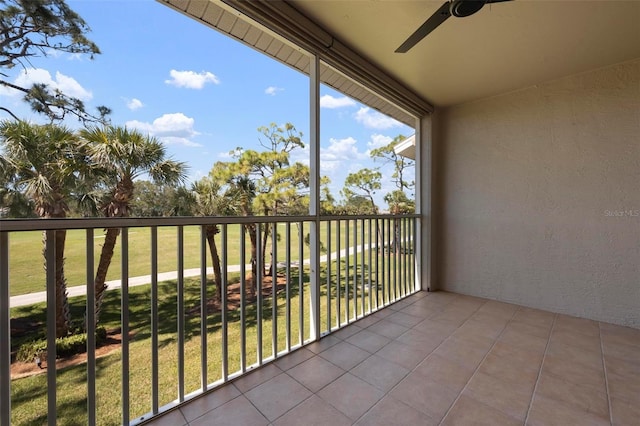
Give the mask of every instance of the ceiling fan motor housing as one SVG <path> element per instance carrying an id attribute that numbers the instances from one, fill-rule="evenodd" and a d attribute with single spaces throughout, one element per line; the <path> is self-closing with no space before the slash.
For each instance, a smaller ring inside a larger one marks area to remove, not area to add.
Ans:
<path id="1" fill-rule="evenodd" d="M 479 11 L 485 4 L 487 0 L 453 0 L 450 4 L 450 12 L 452 16 L 459 17 L 466 17 L 471 15 Z"/>

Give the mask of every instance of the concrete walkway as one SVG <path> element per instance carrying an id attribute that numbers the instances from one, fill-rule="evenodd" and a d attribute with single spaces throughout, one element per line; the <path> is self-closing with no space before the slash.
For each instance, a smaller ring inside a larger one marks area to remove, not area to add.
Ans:
<path id="1" fill-rule="evenodd" d="M 25 306 L 46 301 L 46 291 L 32 293 L 21 295 L 10 297 L 10 307 Z M 144 275 L 146 276 L 129 277 L 129 287 L 151 284 L 151 275 Z M 67 287 L 68 297 L 82 296 L 86 295 L 86 285 Z M 170 272 L 158 273 L 157 278 L 159 282 L 171 280 L 176 280 L 178 275 L 176 270 Z M 184 278 L 191 277 L 200 276 L 200 268 L 184 269 Z M 115 280 L 104 283 L 108 286 L 107 291 L 115 290 L 121 288 L 121 280 Z M 240 272 L 240 265 L 234 265 L 228 267 L 228 272 Z M 207 274 L 213 274 L 213 267 L 207 268 Z M 252 265 L 247 265 L 249 271 Z"/>
<path id="2" fill-rule="evenodd" d="M 38 292 L 10 297 L 10 308 L 14 307 L 25 306 L 46 301 L 46 291 Z M 146 276 L 129 277 L 129 287 L 151 284 L 151 275 L 144 275 Z M 67 287 L 68 297 L 82 296 L 86 295 L 86 285 Z M 157 278 L 158 282 L 160 282 L 177 279 L 177 271 L 158 273 Z M 184 269 L 184 278 L 199 276 L 201 272 L 200 268 Z M 121 279 L 105 282 L 108 287 L 107 291 L 115 290 L 121 288 Z M 240 272 L 240 265 L 229 265 L 227 271 L 230 272 Z M 347 248 L 340 251 L 340 257 L 347 255 Z M 326 262 L 328 256 L 324 255 L 320 257 L 320 262 Z M 290 265 L 294 268 L 298 266 L 298 262 L 294 260 Z M 213 267 L 207 268 L 207 274 L 213 274 Z M 362 252 L 362 247 L 357 245 L 356 252 Z M 251 271 L 251 265 L 247 264 L 245 267 L 247 271 Z M 286 267 L 285 263 L 279 262 L 278 267 Z M 331 253 L 331 258 L 335 260 L 337 253 Z M 304 263 L 306 265 L 310 264 L 310 260 L 305 258 Z M 374 244 L 371 248 L 375 248 Z M 349 253 L 353 253 L 352 249 Z"/>

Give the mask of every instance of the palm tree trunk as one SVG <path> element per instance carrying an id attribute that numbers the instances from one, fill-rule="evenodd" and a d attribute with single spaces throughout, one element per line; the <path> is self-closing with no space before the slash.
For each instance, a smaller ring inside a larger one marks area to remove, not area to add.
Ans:
<path id="1" fill-rule="evenodd" d="M 70 325 L 70 311 L 67 292 L 67 284 L 64 272 L 64 267 L 65 259 L 64 255 L 66 235 L 66 230 L 59 230 L 55 232 L 56 260 L 56 269 L 55 273 L 56 285 L 56 337 L 63 337 L 68 334 Z"/>
<path id="2" fill-rule="evenodd" d="M 267 275 L 271 275 L 271 266 L 269 269 L 265 269 L 266 267 L 266 259 L 268 243 L 269 238 L 270 234 L 270 229 L 268 225 L 269 224 L 265 224 L 262 240 L 261 245 L 262 243 L 262 263 L 263 267 L 261 272 L 263 276 Z M 273 259 L 273 252 L 270 257 Z"/>
<path id="3" fill-rule="evenodd" d="M 222 286 L 222 281 L 220 259 L 215 240 L 215 235 L 219 233 L 219 229 L 217 225 L 207 225 L 205 229 L 206 233 L 206 237 L 211 255 L 213 269 L 214 273 L 215 293 L 214 298 L 219 303 L 221 302 Z M 222 306 L 221 309 L 225 309 Z"/>
<path id="4" fill-rule="evenodd" d="M 105 283 L 106 277 L 114 252 L 115 245 L 120 232 L 120 228 L 108 228 L 106 231 L 105 240 L 101 252 L 98 266 L 94 282 L 95 294 L 95 324 L 97 325 L 99 321 L 99 316 L 101 311 L 101 307 L 105 292 L 107 288 Z"/>
<path id="5" fill-rule="evenodd" d="M 54 261 L 55 277 L 55 297 L 56 337 L 63 337 L 68 335 L 70 324 L 70 309 L 69 309 L 66 280 L 64 273 L 64 261 L 65 263 L 64 251 L 66 236 L 66 230 L 56 230 L 54 234 L 55 257 Z M 43 232 L 43 241 L 46 248 L 46 232 Z M 47 267 L 45 260 L 45 272 Z"/>
<path id="6" fill-rule="evenodd" d="M 252 282 L 249 291 L 250 298 L 256 296 L 257 282 L 257 276 L 258 272 L 257 267 L 257 247 L 256 224 L 248 224 L 246 229 L 249 234 L 251 245 L 251 258 L 252 278 Z"/>

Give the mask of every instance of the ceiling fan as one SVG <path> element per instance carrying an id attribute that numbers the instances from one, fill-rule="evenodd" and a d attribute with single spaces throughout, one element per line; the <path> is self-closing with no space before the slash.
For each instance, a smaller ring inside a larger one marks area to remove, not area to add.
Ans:
<path id="1" fill-rule="evenodd" d="M 430 33 L 451 16 L 460 17 L 467 17 L 479 11 L 485 4 L 503 2 L 512 0 L 449 0 L 444 3 L 430 18 L 426 21 L 399 47 L 394 51 L 397 53 L 405 53 Z"/>

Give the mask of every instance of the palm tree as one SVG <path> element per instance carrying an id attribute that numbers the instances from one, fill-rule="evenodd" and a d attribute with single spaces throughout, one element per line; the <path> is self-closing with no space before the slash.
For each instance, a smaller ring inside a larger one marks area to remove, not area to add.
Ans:
<path id="1" fill-rule="evenodd" d="M 196 202 L 196 209 L 198 214 L 204 216 L 214 216 L 222 213 L 224 202 L 220 195 L 221 186 L 214 180 L 210 177 L 204 177 L 193 184 L 192 189 L 195 194 Z M 220 231 L 218 225 L 214 224 L 205 226 L 206 237 L 211 256 L 214 275 L 215 289 L 216 289 L 214 297 L 217 302 L 221 303 L 222 285 L 222 280 L 220 259 L 216 244 L 215 237 Z"/>
<path id="2" fill-rule="evenodd" d="M 244 165 L 239 162 L 234 163 L 226 162 L 217 162 L 212 169 L 210 173 L 210 177 L 217 182 L 224 182 L 225 190 L 223 195 L 225 215 L 250 216 L 254 216 L 253 209 L 253 205 L 256 195 L 256 186 L 254 182 L 250 177 Z M 258 272 L 257 251 L 258 244 L 257 237 L 257 228 L 259 225 L 255 223 L 246 223 L 244 226 L 245 232 L 249 235 L 251 248 L 251 284 L 249 288 L 249 297 L 255 297 L 257 288 L 257 276 Z"/>
<path id="3" fill-rule="evenodd" d="M 0 125 L 0 141 L 3 148 L 0 152 L 0 163 L 5 189 L 22 193 L 33 207 L 36 215 L 42 218 L 65 218 L 69 210 L 67 203 L 78 180 L 82 178 L 80 173 L 84 157 L 80 154 L 78 137 L 66 127 L 53 124 L 39 125 L 19 120 L 17 121 L 3 121 Z M 56 337 L 63 337 L 69 333 L 70 316 L 64 271 L 64 252 L 66 236 L 66 230 L 54 231 L 55 259 L 56 320 Z M 47 235 L 45 231 L 43 238 L 45 245 Z"/>
<path id="4" fill-rule="evenodd" d="M 407 197 L 403 190 L 397 189 L 385 195 L 383 200 L 388 203 L 390 213 L 395 216 L 406 214 L 410 214 L 415 212 L 415 202 Z M 401 231 L 400 227 L 401 223 L 400 219 L 394 217 L 392 221 L 393 225 L 393 240 L 391 244 L 396 254 L 400 254 L 402 250 L 401 245 Z"/>
<path id="5" fill-rule="evenodd" d="M 233 178 L 228 180 L 229 187 L 225 194 L 229 203 L 238 214 L 244 216 L 253 216 L 253 211 L 252 204 L 256 194 L 255 184 L 248 176 L 238 175 Z M 257 228 L 259 225 L 255 223 L 247 223 L 245 226 L 245 232 L 249 235 L 251 247 L 251 285 L 249 289 L 249 297 L 256 297 L 257 287 L 258 266 L 257 251 L 258 242 L 257 239 Z"/>
<path id="6" fill-rule="evenodd" d="M 125 217 L 129 216 L 134 193 L 134 180 L 142 174 L 147 174 L 154 182 L 168 184 L 184 182 L 186 167 L 184 163 L 167 159 L 164 146 L 156 139 L 125 127 L 116 126 L 94 127 L 80 130 L 80 135 L 83 140 L 95 171 L 102 177 L 107 188 L 107 195 L 101 204 L 101 210 L 106 217 Z M 95 291 L 95 317 L 98 324 L 102 301 L 106 287 L 105 280 L 113 255 L 116 242 L 120 232 L 120 228 L 107 228 L 94 283 Z"/>

